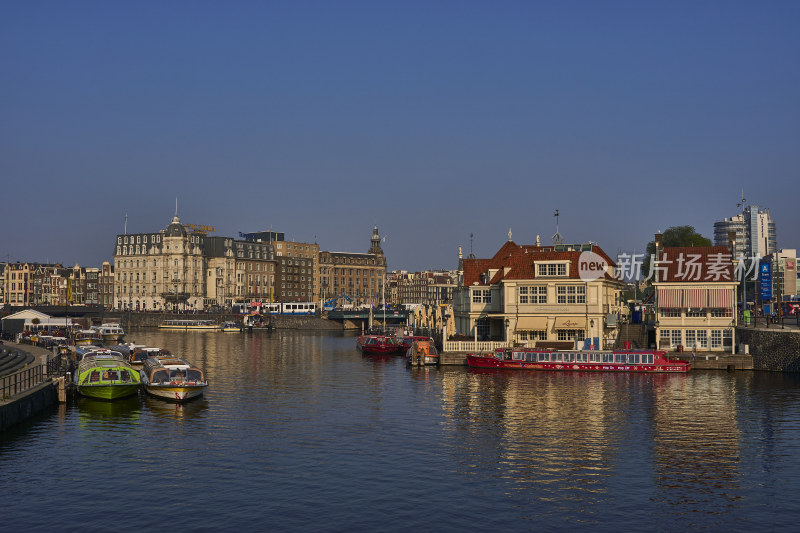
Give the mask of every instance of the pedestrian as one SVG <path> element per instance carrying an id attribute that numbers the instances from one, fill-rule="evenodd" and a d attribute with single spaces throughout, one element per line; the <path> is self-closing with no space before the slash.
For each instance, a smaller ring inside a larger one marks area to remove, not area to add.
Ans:
<path id="1" fill-rule="evenodd" d="M 696 345 L 697 344 L 693 345 L 692 354 L 692 363 L 694 363 L 696 359 Z"/>

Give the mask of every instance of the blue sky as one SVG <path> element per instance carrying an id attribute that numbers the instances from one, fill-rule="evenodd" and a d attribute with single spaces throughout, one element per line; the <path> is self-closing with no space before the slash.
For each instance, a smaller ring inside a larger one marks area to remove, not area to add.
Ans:
<path id="1" fill-rule="evenodd" d="M 127 226 L 129 232 L 151 232 L 167 227 L 177 205 L 182 222 L 215 226 L 217 236 L 272 228 L 297 241 L 317 241 L 324 250 L 366 252 L 374 224 L 381 229 L 390 269 L 456 268 L 459 245 L 481 257 L 491 256 L 512 233 L 517 243 L 549 242 L 555 230 L 554 210 L 560 210 L 560 232 L 568 242 L 596 241 L 611 255 L 643 249 L 656 231 L 684 223 L 713 238 L 713 221 L 736 214 L 742 188 L 748 202 L 768 207 L 777 223 L 780 248 L 800 248 L 800 148 L 800 2 L 687 1 L 683 2 L 270 1 L 204 2 L 35 2 L 7 0 L 0 5 L 0 236 L 0 261 L 46 261 L 95 266 L 112 257 L 115 236 Z"/>

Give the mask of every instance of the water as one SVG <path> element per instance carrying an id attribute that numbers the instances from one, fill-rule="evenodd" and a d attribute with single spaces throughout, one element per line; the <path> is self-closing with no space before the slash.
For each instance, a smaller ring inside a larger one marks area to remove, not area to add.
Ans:
<path id="1" fill-rule="evenodd" d="M 287 332 L 240 334 L 139 331 L 128 336 L 137 342 L 168 348 L 205 368 L 211 383 L 204 399 L 183 406 L 143 397 L 109 403 L 82 399 L 52 409 L 33 420 L 0 436 L 1 529 L 9 531 L 64 530 L 142 531 L 165 527 L 202 531 L 460 531 L 685 530 L 736 531 L 793 529 L 800 516 L 797 495 L 800 490 L 800 378 L 794 375 L 695 371 L 688 375 L 637 376 L 633 375 L 478 371 L 461 368 L 407 368 L 402 357 L 368 358 L 357 353 L 352 335 Z"/>

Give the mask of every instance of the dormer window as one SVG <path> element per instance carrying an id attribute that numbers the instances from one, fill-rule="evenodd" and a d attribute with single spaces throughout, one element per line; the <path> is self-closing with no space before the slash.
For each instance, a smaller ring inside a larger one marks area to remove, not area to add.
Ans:
<path id="1" fill-rule="evenodd" d="M 537 277 L 567 277 L 567 262 L 549 262 L 547 263 L 537 263 Z"/>

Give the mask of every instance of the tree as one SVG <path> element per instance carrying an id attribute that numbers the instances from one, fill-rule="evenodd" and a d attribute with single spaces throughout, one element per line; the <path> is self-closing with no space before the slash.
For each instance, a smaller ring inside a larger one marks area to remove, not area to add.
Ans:
<path id="1" fill-rule="evenodd" d="M 677 226 L 668 228 L 662 235 L 662 243 L 664 247 L 708 247 L 712 245 L 712 241 L 698 233 L 693 226 L 684 225 L 686 226 Z M 655 252 L 655 240 L 649 242 L 646 249 L 647 253 L 642 266 L 642 275 L 647 276 L 650 271 L 650 258 Z"/>

